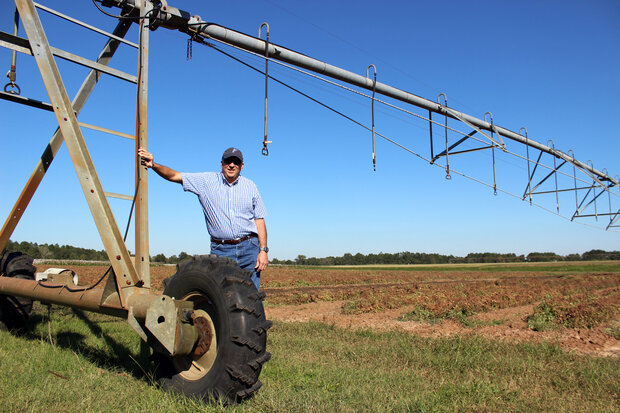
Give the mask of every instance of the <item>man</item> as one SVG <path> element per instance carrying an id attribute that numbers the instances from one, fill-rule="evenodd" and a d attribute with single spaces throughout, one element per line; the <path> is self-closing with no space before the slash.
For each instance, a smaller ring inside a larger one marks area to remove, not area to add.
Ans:
<path id="1" fill-rule="evenodd" d="M 182 184 L 184 190 L 197 195 L 204 212 L 207 229 L 211 237 L 211 254 L 232 258 L 243 268 L 252 271 L 252 281 L 259 290 L 260 272 L 268 266 L 267 232 L 265 222 L 266 211 L 256 185 L 250 180 L 239 175 L 244 166 L 242 152 L 235 148 L 227 148 L 221 158 L 221 172 L 181 173 L 163 165 L 154 162 L 154 156 L 141 147 L 137 153 L 142 159 L 143 165 L 154 170 L 157 174 L 169 181 Z"/>

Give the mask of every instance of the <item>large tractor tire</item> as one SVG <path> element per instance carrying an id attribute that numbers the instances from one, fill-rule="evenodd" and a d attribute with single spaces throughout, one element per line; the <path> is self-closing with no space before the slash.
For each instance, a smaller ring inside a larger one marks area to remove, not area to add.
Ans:
<path id="1" fill-rule="evenodd" d="M 26 298 L 4 295 L 0 295 L 0 329 L 16 330 L 20 330 L 24 328 L 32 313 L 32 300 Z M 34 267 L 32 258 L 20 252 L 5 252 L 0 258 L 0 276 L 12 277 L 31 280 L 34 280 L 36 268 Z"/>
<path id="2" fill-rule="evenodd" d="M 194 302 L 194 310 L 198 315 L 207 319 L 212 331 L 212 339 L 210 348 L 205 354 L 199 357 L 191 355 L 171 357 L 155 354 L 156 379 L 164 388 L 182 393 L 193 398 L 205 400 L 221 400 L 227 403 L 237 403 L 251 396 L 261 385 L 259 377 L 263 364 L 272 356 L 266 351 L 267 331 L 273 324 L 266 320 L 262 300 L 265 294 L 258 291 L 250 279 L 251 272 L 239 268 L 234 260 L 212 255 L 203 255 L 178 263 L 176 274 L 165 282 L 164 294 L 174 298 Z"/>

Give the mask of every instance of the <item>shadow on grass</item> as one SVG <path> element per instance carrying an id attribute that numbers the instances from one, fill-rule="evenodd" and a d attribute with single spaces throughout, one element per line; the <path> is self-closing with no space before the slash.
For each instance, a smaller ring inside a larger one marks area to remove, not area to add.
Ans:
<path id="1" fill-rule="evenodd" d="M 140 348 L 137 355 L 128 347 L 116 340 L 99 326 L 100 323 L 108 323 L 108 320 L 92 321 L 84 311 L 77 309 L 67 309 L 86 325 L 93 336 L 104 340 L 109 350 L 104 351 L 88 343 L 86 335 L 73 331 L 63 331 L 52 333 L 48 339 L 52 344 L 61 348 L 72 350 L 98 367 L 104 369 L 125 371 L 137 379 L 153 383 L 154 369 L 150 359 L 150 347 L 140 339 Z M 14 334 L 26 339 L 38 341 L 42 339 L 42 335 L 36 331 L 36 326 L 52 321 L 48 315 L 35 313 L 29 320 L 25 329 Z M 123 321 L 119 319 L 114 322 Z"/>

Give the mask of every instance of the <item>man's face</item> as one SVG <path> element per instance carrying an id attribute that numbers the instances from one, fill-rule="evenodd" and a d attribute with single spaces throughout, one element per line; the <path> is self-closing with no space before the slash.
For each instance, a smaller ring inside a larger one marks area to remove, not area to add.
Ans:
<path id="1" fill-rule="evenodd" d="M 230 157 L 221 161 L 222 171 L 226 179 L 229 183 L 233 183 L 239 176 L 241 171 L 243 168 L 243 164 L 239 158 L 235 157 Z"/>

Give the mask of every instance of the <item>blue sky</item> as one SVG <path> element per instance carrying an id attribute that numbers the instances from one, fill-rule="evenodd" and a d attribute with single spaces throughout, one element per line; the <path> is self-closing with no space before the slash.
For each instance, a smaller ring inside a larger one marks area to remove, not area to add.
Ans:
<path id="1" fill-rule="evenodd" d="M 515 198 L 454 174 L 448 181 L 443 170 L 377 138 L 377 172 L 372 172 L 371 133 L 277 84 L 270 82 L 269 117 L 270 156 L 262 156 L 264 77 L 205 47 L 194 44 L 192 61 L 186 61 L 186 35 L 161 29 L 151 33 L 149 88 L 149 147 L 158 162 L 187 173 L 218 169 L 222 151 L 229 146 L 238 146 L 246 155 L 243 174 L 257 183 L 268 210 L 270 258 L 293 259 L 298 255 L 314 256 L 407 251 L 461 255 L 488 251 L 524 254 L 538 250 L 565 254 L 593 249 L 620 250 L 620 234 L 574 223 Z M 479 118 L 492 111 L 495 123 L 514 131 L 525 125 L 531 138 L 545 144 L 551 138 L 559 150 L 573 150 L 577 158 L 618 176 L 620 89 L 620 4 L 616 1 L 456 1 L 438 2 L 292 1 L 272 0 L 205 2 L 178 0 L 169 4 L 221 25 L 255 36 L 262 21 L 270 23 L 271 41 L 361 75 L 374 63 L 379 81 L 432 100 L 444 92 L 451 107 Z M 11 239 L 99 248 L 103 248 L 66 150 L 63 146 Z M 0 216 L 6 217 L 55 128 L 54 115 L 0 100 L 0 189 Z M 149 178 L 151 254 L 208 253 L 208 237 L 197 198 L 152 173 Z M 80 116 L 79 120 L 131 134 L 135 128 L 135 88 L 121 81 L 104 77 Z M 87 130 L 83 132 L 106 192 L 133 193 L 133 141 Z M 369 101 L 270 64 L 270 73 L 367 125 L 371 122 Z M 377 105 L 376 129 L 427 157 L 429 141 L 427 123 Z M 106 39 L 40 12 L 51 45 L 94 59 Z M 85 1 L 59 1 L 42 3 L 111 32 L 116 22 Z M 32 57 L 19 54 L 16 78 L 24 96 L 49 102 Z M 502 158 L 497 154 L 497 184 L 520 194 L 527 183 L 525 161 Z M 450 167 L 492 183 L 491 154 L 487 152 L 452 158 Z M 60 71 L 70 96 L 75 94 L 87 70 L 59 60 Z M 123 46 L 110 66 L 135 74 L 136 53 Z M 0 30 L 12 32 L 13 5 L 4 1 L 0 7 Z M 124 232 L 130 202 L 112 199 L 110 203 Z M 9 70 L 10 51 L 0 48 L 0 69 Z M 261 60 L 235 51 L 234 55 L 262 68 Z M 561 205 L 561 214 L 571 216 L 571 198 Z M 555 209 L 555 200 L 540 195 L 542 203 Z M 137 41 L 135 29 L 127 38 Z M 133 251 L 132 232 L 127 243 Z M 604 196 L 599 207 L 608 207 Z M 620 194 L 616 188 L 613 203 Z"/>

